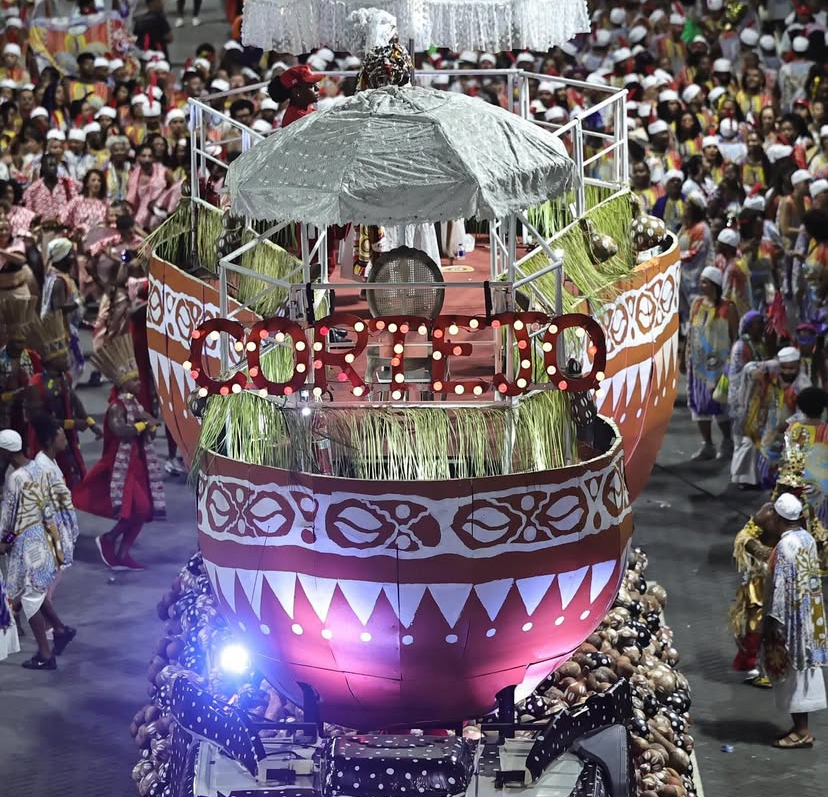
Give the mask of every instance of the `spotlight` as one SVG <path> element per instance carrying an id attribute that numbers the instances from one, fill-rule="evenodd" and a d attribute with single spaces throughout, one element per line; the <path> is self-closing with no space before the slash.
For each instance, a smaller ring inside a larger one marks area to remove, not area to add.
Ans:
<path id="1" fill-rule="evenodd" d="M 236 643 L 232 643 L 223 647 L 219 656 L 219 664 L 224 671 L 233 674 L 240 675 L 245 673 L 250 669 L 251 663 L 249 654 L 247 650 L 243 645 Z"/>
<path id="2" fill-rule="evenodd" d="M 310 407 L 306 406 L 302 408 L 301 413 L 304 416 L 310 416 L 312 411 Z"/>

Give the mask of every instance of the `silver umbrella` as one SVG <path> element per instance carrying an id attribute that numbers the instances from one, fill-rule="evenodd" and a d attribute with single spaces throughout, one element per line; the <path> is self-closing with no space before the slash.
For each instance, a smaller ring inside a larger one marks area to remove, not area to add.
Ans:
<path id="1" fill-rule="evenodd" d="M 401 38 L 414 41 L 416 49 L 423 50 L 431 46 L 446 47 L 456 51 L 467 49 L 498 51 L 524 48 L 542 52 L 590 29 L 586 0 L 245 0 L 242 37 L 245 44 L 279 52 L 301 53 L 310 51 L 323 44 L 335 50 L 360 51 L 350 20 L 351 14 L 369 8 L 382 9 L 395 17 Z"/>
<path id="2" fill-rule="evenodd" d="M 499 218 L 541 203 L 568 190 L 574 179 L 574 165 L 560 141 L 539 127 L 496 106 L 462 94 L 415 87 L 390 87 L 361 92 L 329 110 L 308 115 L 244 153 L 229 166 L 227 180 L 234 214 L 260 220 L 309 222 L 320 228 L 350 223 L 389 226 L 446 221 L 461 218 Z"/>

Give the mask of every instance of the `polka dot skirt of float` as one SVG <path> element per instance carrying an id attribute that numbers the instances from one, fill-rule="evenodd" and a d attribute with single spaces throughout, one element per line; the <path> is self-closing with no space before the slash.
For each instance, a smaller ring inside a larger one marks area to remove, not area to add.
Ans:
<path id="1" fill-rule="evenodd" d="M 364 735 L 347 739 L 339 738 L 329 740 L 325 745 L 321 766 L 323 793 L 331 796 L 352 794 L 357 790 L 362 795 L 402 797 L 406 795 L 452 795 L 464 792 L 469 785 L 473 767 L 473 746 L 468 740 L 458 737 Z"/>

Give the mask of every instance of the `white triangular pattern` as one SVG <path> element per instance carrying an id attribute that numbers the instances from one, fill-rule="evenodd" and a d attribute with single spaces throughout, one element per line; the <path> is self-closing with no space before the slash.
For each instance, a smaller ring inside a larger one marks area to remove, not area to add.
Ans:
<path id="1" fill-rule="evenodd" d="M 645 399 L 650 386 L 653 362 L 652 358 L 645 358 L 639 365 L 639 386 L 642 403 Z"/>
<path id="2" fill-rule="evenodd" d="M 613 395 L 613 412 L 617 409 L 619 405 L 621 397 L 624 391 L 625 379 L 625 374 L 623 370 L 619 373 L 612 376 Z"/>
<path id="3" fill-rule="evenodd" d="M 669 347 L 667 350 L 667 365 L 670 370 L 675 370 L 676 366 L 678 342 L 677 341 L 677 335 L 673 334 L 669 340 Z"/>
<path id="4" fill-rule="evenodd" d="M 412 624 L 425 592 L 426 584 L 404 584 L 400 583 L 398 587 L 399 591 L 399 612 L 398 616 L 401 623 L 407 628 Z"/>
<path id="5" fill-rule="evenodd" d="M 364 625 L 366 625 L 375 607 L 377 599 L 383 587 L 382 583 L 366 581 L 340 580 L 338 584 L 340 589 L 354 613 Z"/>
<path id="6" fill-rule="evenodd" d="M 486 583 L 475 585 L 474 589 L 477 596 L 487 613 L 493 623 L 497 617 L 515 580 L 512 579 L 502 579 Z"/>
<path id="7" fill-rule="evenodd" d="M 628 366 L 625 371 L 626 383 L 626 388 L 627 402 L 629 403 L 634 394 L 636 385 L 639 375 L 639 366 L 637 362 Z"/>
<path id="8" fill-rule="evenodd" d="M 217 566 L 205 559 L 203 559 L 203 564 L 214 593 L 215 594 L 218 590 L 218 585 Z"/>
<path id="9" fill-rule="evenodd" d="M 235 569 L 216 566 L 217 579 L 221 595 L 232 611 L 235 612 Z"/>
<path id="10" fill-rule="evenodd" d="M 564 609 L 568 606 L 580 587 L 589 568 L 590 567 L 586 566 L 577 570 L 566 573 L 562 573 L 558 575 L 558 587 L 560 592 L 562 608 Z"/>
<path id="11" fill-rule="evenodd" d="M 169 358 L 152 349 L 149 350 L 151 368 L 156 384 L 162 381 L 168 386 L 170 386 L 170 362 Z"/>
<path id="12" fill-rule="evenodd" d="M 656 382 L 655 387 L 660 390 L 663 383 L 663 376 L 665 368 L 665 353 L 664 351 L 665 347 L 663 344 L 656 352 L 654 357 L 656 374 Z"/>
<path id="13" fill-rule="evenodd" d="M 307 599 L 321 622 L 326 623 L 327 616 L 337 583 L 335 579 L 321 578 L 298 573 L 298 578 Z"/>
<path id="14" fill-rule="evenodd" d="M 594 602 L 606 585 L 615 569 L 616 564 L 616 560 L 610 560 L 592 566 L 590 589 L 590 602 Z"/>
<path id="15" fill-rule="evenodd" d="M 265 572 L 265 579 L 277 599 L 282 606 L 287 615 L 292 619 L 294 618 L 296 574 L 292 572 L 270 571 Z"/>
<path id="16" fill-rule="evenodd" d="M 261 619 L 261 604 L 263 577 L 262 572 L 258 570 L 237 569 L 237 577 L 257 618 Z"/>
<path id="17" fill-rule="evenodd" d="M 449 626 L 453 628 L 456 624 L 472 589 L 472 584 L 431 584 L 428 588 Z"/>
<path id="18" fill-rule="evenodd" d="M 517 579 L 516 585 L 526 608 L 528 614 L 531 616 L 547 593 L 554 580 L 554 575 L 541 575 L 522 579 Z"/>

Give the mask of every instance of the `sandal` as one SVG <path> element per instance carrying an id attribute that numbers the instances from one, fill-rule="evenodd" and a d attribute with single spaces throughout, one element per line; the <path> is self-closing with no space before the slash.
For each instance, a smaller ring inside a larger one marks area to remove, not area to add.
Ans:
<path id="1" fill-rule="evenodd" d="M 798 737 L 792 732 L 787 735 L 774 741 L 773 746 L 778 749 L 812 749 L 815 738 L 809 734 L 803 737 Z"/>

